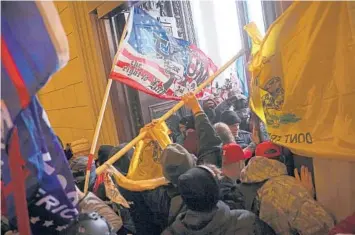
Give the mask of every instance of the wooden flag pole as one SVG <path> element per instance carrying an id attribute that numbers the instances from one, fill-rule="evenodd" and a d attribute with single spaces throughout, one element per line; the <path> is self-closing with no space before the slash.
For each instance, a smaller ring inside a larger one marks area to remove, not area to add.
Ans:
<path id="1" fill-rule="evenodd" d="M 96 174 L 98 175 L 105 171 L 109 165 L 111 165 L 119 159 L 137 143 L 145 137 L 146 133 L 147 132 L 142 132 L 123 148 L 119 151 L 103 164 L 98 168 L 96 170 Z M 238 57 L 242 56 L 245 52 L 245 50 L 243 49 L 233 57 L 225 64 L 215 73 L 202 83 L 199 86 L 194 92 L 194 94 L 196 94 L 201 91 L 207 86 L 218 76 L 228 68 Z M 173 107 L 166 113 L 163 116 L 158 119 L 159 124 L 160 123 L 166 120 L 177 111 L 185 104 L 182 100 Z"/>
<path id="2" fill-rule="evenodd" d="M 86 194 L 88 190 L 91 167 L 93 161 L 96 148 L 101 127 L 108 100 L 112 83 L 112 79 L 110 78 L 109 77 L 108 81 L 104 95 L 97 122 L 94 134 L 90 151 L 88 158 L 88 163 L 86 171 L 84 189 L 84 194 Z M 118 55 L 124 39 L 127 32 L 127 22 L 122 33 L 118 47 L 118 52 L 115 57 L 113 61 L 115 62 Z"/>

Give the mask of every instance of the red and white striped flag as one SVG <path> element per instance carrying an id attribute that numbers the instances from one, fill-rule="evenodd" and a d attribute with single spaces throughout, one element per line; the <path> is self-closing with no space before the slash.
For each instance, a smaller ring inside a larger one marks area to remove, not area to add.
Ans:
<path id="1" fill-rule="evenodd" d="M 116 55 L 110 77 L 115 80 L 122 82 L 134 88 L 162 99 L 168 99 L 179 100 L 181 96 L 190 91 L 194 91 L 197 87 L 217 70 L 217 68 L 212 61 L 200 50 L 189 42 L 169 36 L 168 34 L 158 21 L 142 10 L 138 8 L 132 8 L 127 27 L 127 35 L 119 49 Z M 206 88 L 196 96 L 201 98 L 211 95 L 210 88 Z"/>

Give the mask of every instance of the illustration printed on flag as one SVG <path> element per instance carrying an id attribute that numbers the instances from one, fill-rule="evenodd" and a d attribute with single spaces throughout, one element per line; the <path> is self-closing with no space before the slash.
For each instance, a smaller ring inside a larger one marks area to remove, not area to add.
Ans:
<path id="1" fill-rule="evenodd" d="M 181 96 L 190 91 L 194 91 L 197 87 L 217 70 L 212 60 L 194 45 L 187 41 L 170 36 L 160 24 L 159 21 L 152 17 L 141 9 L 137 8 L 132 8 L 127 27 L 127 34 L 115 57 L 113 66 L 110 77 L 151 95 L 164 99 L 173 99 L 178 100 Z M 210 88 L 206 88 L 196 96 L 202 99 L 210 94 Z"/>

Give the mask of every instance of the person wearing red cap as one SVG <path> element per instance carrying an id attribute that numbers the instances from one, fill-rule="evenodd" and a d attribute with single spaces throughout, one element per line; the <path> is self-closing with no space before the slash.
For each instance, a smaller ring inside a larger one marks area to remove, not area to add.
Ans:
<path id="1" fill-rule="evenodd" d="M 222 170 L 226 176 L 230 178 L 235 180 L 239 179 L 240 172 L 245 165 L 244 163 L 253 156 L 255 149 L 256 144 L 254 142 L 250 143 L 247 147 L 243 149 L 240 145 L 236 143 L 232 132 L 227 124 L 220 122 L 214 125 L 217 134 L 220 138 L 222 142 L 223 146 L 222 145 L 223 155 Z"/>
<path id="2" fill-rule="evenodd" d="M 260 156 L 265 157 L 271 159 L 277 160 L 285 164 L 287 168 L 288 175 L 293 176 L 294 176 L 294 163 L 292 153 L 288 154 L 285 154 L 281 146 L 278 145 L 270 141 L 266 141 L 257 145 L 255 151 L 255 156 Z"/>
<path id="3" fill-rule="evenodd" d="M 244 166 L 244 161 L 246 158 L 244 153 L 240 145 L 236 144 L 234 137 L 229 128 L 227 124 L 221 123 L 216 123 L 214 126 L 217 134 L 222 141 L 223 146 L 222 147 L 223 152 L 222 155 L 222 171 L 224 175 L 235 181 L 239 179 L 240 173 Z"/>
<path id="4" fill-rule="evenodd" d="M 330 229 L 334 226 L 334 222 L 332 218 L 322 206 L 321 204 L 314 199 L 312 187 L 312 179 L 310 174 L 304 167 L 301 173 L 301 177 L 289 177 L 285 164 L 272 158 L 275 153 L 270 153 L 271 158 L 260 156 L 256 156 L 251 158 L 247 166 L 243 168 L 240 177 L 241 182 L 234 191 L 237 197 L 239 197 L 243 203 L 243 209 L 252 211 L 273 228 L 277 234 L 283 235 L 294 234 L 310 235 L 315 234 L 327 234 Z M 259 147 L 259 150 L 264 147 Z"/>
<path id="5" fill-rule="evenodd" d="M 239 145 L 235 143 L 231 143 L 229 144 L 223 145 L 222 150 L 223 148 L 223 155 L 222 170 L 223 174 L 234 180 L 236 180 L 240 178 L 240 173 L 244 166 L 244 164 L 245 156 L 243 151 Z"/>

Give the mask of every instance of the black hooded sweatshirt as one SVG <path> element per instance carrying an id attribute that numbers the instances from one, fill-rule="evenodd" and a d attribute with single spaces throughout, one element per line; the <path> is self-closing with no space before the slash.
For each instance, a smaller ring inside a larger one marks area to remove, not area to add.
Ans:
<path id="1" fill-rule="evenodd" d="M 261 221 L 251 212 L 244 210 L 230 210 L 228 206 L 220 200 L 214 209 L 208 212 L 201 212 L 189 210 L 180 214 L 179 215 L 173 224 L 163 231 L 162 235 L 204 235 L 208 234 L 219 235 L 236 235 L 234 234 L 243 235 L 267 235 L 276 234 L 267 226 L 265 227 Z"/>

